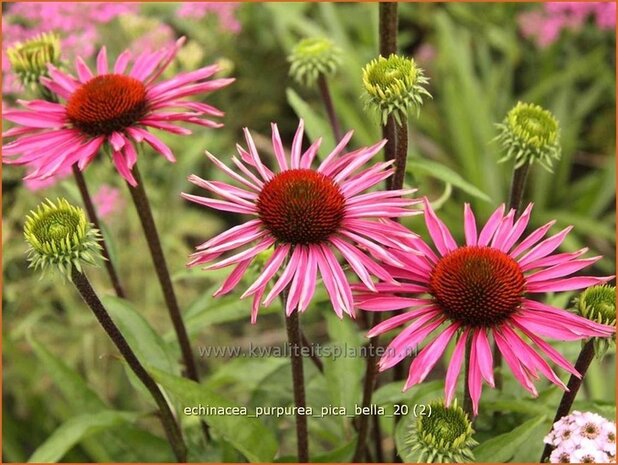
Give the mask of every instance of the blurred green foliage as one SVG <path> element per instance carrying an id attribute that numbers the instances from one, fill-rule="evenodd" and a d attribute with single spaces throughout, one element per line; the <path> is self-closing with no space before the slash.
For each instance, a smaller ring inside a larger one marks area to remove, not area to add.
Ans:
<path id="1" fill-rule="evenodd" d="M 530 228 L 557 219 L 556 230 L 572 223 L 576 228 L 563 245 L 565 251 L 587 246 L 606 257 L 595 266 L 594 273 L 614 273 L 615 234 L 615 36 L 591 27 L 565 36 L 553 46 L 540 50 L 519 35 L 515 15 L 538 5 L 508 4 L 422 4 L 400 4 L 400 50 L 425 67 L 433 100 L 426 101 L 419 118 L 411 118 L 409 171 L 406 182 L 440 204 L 440 213 L 457 238 L 463 238 L 463 202 L 471 202 L 481 222 L 507 197 L 512 165 L 499 165 L 495 125 L 518 100 L 536 103 L 554 112 L 562 127 L 562 159 L 555 164 L 555 175 L 533 166 L 525 198 L 536 203 Z M 219 60 L 238 81 L 206 99 L 226 112 L 224 130 L 195 129 L 193 137 L 162 136 L 178 156 L 174 166 L 147 150 L 140 158 L 140 166 L 195 350 L 201 345 L 279 345 L 285 340 L 279 305 L 261 312 L 257 325 L 250 325 L 248 305 L 238 294 L 215 300 L 209 296 L 227 271 L 186 270 L 183 265 L 194 246 L 234 223 L 240 218 L 187 204 L 178 193 L 192 189 L 185 178 L 193 172 L 204 178 L 222 178 L 203 156 L 204 149 L 228 159 L 245 125 L 257 134 L 258 149 L 270 158 L 270 122 L 278 122 L 284 141 L 290 141 L 299 117 L 305 118 L 310 137 L 324 136 L 323 151 L 335 146 L 317 91 L 299 87 L 289 78 L 286 58 L 299 38 L 314 36 L 328 37 L 343 50 L 341 70 L 329 83 L 343 130 L 355 129 L 351 147 L 373 144 L 381 136 L 378 120 L 362 109 L 360 68 L 377 54 L 378 4 L 244 3 L 237 12 L 243 29 L 238 35 L 223 33 L 209 21 L 177 18 L 174 4 L 143 4 L 141 15 L 169 24 L 178 35 L 187 34 L 190 53 L 174 65 L 171 73 Z M 52 276 L 41 280 L 26 267 L 22 229 L 25 214 L 45 197 L 61 195 L 79 204 L 79 195 L 71 177 L 44 191 L 30 192 L 21 185 L 22 170 L 6 166 L 3 171 L 3 461 L 27 461 L 30 457 L 67 461 L 171 461 L 171 456 L 150 403 L 71 286 Z M 179 409 L 187 399 L 209 399 L 209 395 L 240 406 L 290 405 L 292 397 L 289 361 L 277 358 L 199 358 L 204 390 L 179 384 L 179 353 L 130 197 L 109 161 L 101 157 L 85 174 L 92 192 L 104 183 L 123 188 L 125 207 L 105 221 L 104 231 L 131 303 L 116 300 L 103 268 L 87 272 L 118 323 L 140 345 L 139 354 L 145 364 L 156 368 L 159 380 Z M 540 400 L 531 400 L 505 369 L 505 392 L 485 390 L 475 438 L 484 445 L 479 455 L 495 460 L 490 448 L 517 435 L 522 424 L 529 425 L 527 447 L 511 448 L 500 456 L 503 460 L 536 461 L 540 455 L 542 438 L 561 394 L 542 382 Z M 256 419 L 249 428 L 243 418 L 233 418 L 223 425 L 213 423 L 214 445 L 204 446 L 198 422 L 181 415 L 194 461 L 268 460 L 276 453 L 277 460 L 294 459 L 295 437 L 292 417 Z M 308 402 L 313 407 L 360 404 L 363 361 L 359 359 L 326 360 L 324 376 L 305 361 Z M 308 419 L 314 460 L 347 461 L 352 458 L 355 436 L 350 419 L 333 416 Z M 365 335 L 350 320 L 334 321 L 323 291 L 302 318 L 303 328 L 313 342 L 362 345 Z M 614 350 L 602 361 L 594 361 L 576 407 L 614 416 Z M 441 396 L 443 367 L 436 370 L 436 379 L 401 394 L 402 381 L 391 382 L 392 373 L 382 374 L 375 401 L 391 407 L 395 403 L 422 403 Z M 115 56 L 137 37 L 112 21 L 103 36 L 110 56 Z M 234 431 L 253 441 L 263 427 L 270 433 L 257 451 L 238 444 Z M 572 361 L 578 356 L 578 343 L 556 345 Z M 395 424 L 391 418 L 381 418 L 383 437 L 393 438 Z M 572 295 L 549 296 L 553 305 L 568 306 Z M 425 235 L 424 222 L 416 216 L 405 224 Z"/>

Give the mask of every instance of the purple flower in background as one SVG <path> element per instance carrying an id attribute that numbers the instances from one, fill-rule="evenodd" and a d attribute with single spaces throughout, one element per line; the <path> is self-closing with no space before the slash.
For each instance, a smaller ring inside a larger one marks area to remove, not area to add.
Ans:
<path id="1" fill-rule="evenodd" d="M 178 16 L 184 18 L 191 18 L 198 19 L 202 18 L 208 14 L 215 14 L 218 18 L 220 27 L 224 30 L 235 34 L 241 32 L 241 25 L 235 15 L 236 10 L 238 7 L 238 3 L 230 2 L 218 3 L 220 2 L 182 2 L 177 11 Z"/>
<path id="2" fill-rule="evenodd" d="M 518 20 L 520 30 L 523 36 L 534 41 L 538 47 L 545 48 L 554 43 L 559 37 L 563 30 L 577 31 L 582 28 L 588 18 L 593 17 L 596 25 L 600 30 L 614 30 L 616 23 L 616 4 L 612 2 L 550 2 L 543 5 L 543 9 L 525 12 L 519 15 Z"/>
<path id="3" fill-rule="evenodd" d="M 103 184 L 93 197 L 93 202 L 95 206 L 97 213 L 100 218 L 106 218 L 122 209 L 124 203 L 124 199 L 119 189 L 106 184 Z"/>

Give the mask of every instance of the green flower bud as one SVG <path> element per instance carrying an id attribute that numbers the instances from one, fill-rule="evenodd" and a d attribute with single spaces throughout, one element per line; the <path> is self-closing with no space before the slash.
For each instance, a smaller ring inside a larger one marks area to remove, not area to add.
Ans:
<path id="1" fill-rule="evenodd" d="M 363 83 L 365 90 L 364 96 L 367 106 L 375 107 L 381 116 L 382 124 L 386 124 L 387 118 L 392 115 L 400 126 L 410 110 L 415 109 L 418 117 L 423 100 L 422 95 L 431 97 L 430 93 L 423 87 L 429 82 L 423 71 L 412 58 L 406 58 L 393 54 L 386 58 L 381 56 L 373 60 L 363 68 Z"/>
<path id="2" fill-rule="evenodd" d="M 615 326 L 616 322 L 616 287 L 608 285 L 598 285 L 588 288 L 574 299 L 577 311 L 581 316 L 595 322 L 611 326 Z M 615 345 L 615 334 L 610 338 L 594 338 L 593 341 L 596 356 L 600 358 L 606 353 L 609 348 Z"/>
<path id="3" fill-rule="evenodd" d="M 427 409 L 428 414 L 413 418 L 406 444 L 409 448 L 411 454 L 408 458 L 416 456 L 414 462 L 421 463 L 471 463 L 474 459 L 471 448 L 479 444 L 471 437 L 474 433 L 471 422 L 462 408 L 458 406 L 456 401 L 448 408 L 442 400 L 431 402 Z"/>
<path id="4" fill-rule="evenodd" d="M 308 87 L 313 86 L 321 74 L 327 76 L 333 75 L 337 70 L 340 64 L 342 52 L 333 42 L 325 38 L 307 38 L 302 40 L 293 48 L 292 53 L 288 56 L 288 60 L 291 64 L 289 74 L 299 83 Z"/>
<path id="5" fill-rule="evenodd" d="M 47 76 L 47 64 L 58 65 L 60 62 L 60 40 L 57 34 L 51 33 L 44 33 L 22 43 L 18 43 L 7 49 L 7 56 L 13 70 L 18 76 L 20 80 L 25 87 L 38 85 L 40 77 Z"/>
<path id="6" fill-rule="evenodd" d="M 73 266 L 81 272 L 81 262 L 96 265 L 97 259 L 101 258 L 100 252 L 101 248 L 98 242 L 101 238 L 100 234 L 87 220 L 83 209 L 71 205 L 66 199 L 58 199 L 55 203 L 48 199 L 28 215 L 24 226 L 24 236 L 30 247 L 26 253 L 31 267 L 45 269 L 57 267 L 63 275 L 70 278 Z"/>
<path id="7" fill-rule="evenodd" d="M 503 162 L 514 157 L 516 169 L 527 163 L 532 163 L 536 161 L 551 173 L 553 160 L 559 160 L 561 153 L 559 142 L 560 128 L 557 120 L 550 112 L 537 105 L 518 102 L 516 106 L 510 110 L 502 123 L 497 124 L 499 134 L 496 138 L 501 144 L 505 154 L 498 162 Z"/>

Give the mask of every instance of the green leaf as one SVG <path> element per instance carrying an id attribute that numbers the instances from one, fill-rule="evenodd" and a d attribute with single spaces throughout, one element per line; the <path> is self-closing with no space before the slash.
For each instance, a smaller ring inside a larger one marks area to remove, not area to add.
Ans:
<path id="1" fill-rule="evenodd" d="M 426 398 L 433 397 L 435 393 L 443 389 L 445 383 L 440 380 L 434 380 L 417 385 L 404 392 L 402 391 L 403 381 L 397 381 L 386 384 L 375 391 L 372 402 L 377 405 L 382 406 L 397 403 L 421 402 Z"/>
<path id="2" fill-rule="evenodd" d="M 540 415 L 529 420 L 507 433 L 497 436 L 486 441 L 473 450 L 475 457 L 478 462 L 508 462 L 518 450 L 530 441 L 537 441 L 536 433 L 536 428 L 546 420 L 546 415 Z"/>
<path id="3" fill-rule="evenodd" d="M 168 372 L 178 372 L 178 367 L 165 342 L 153 329 L 143 316 L 137 312 L 130 302 L 114 296 L 106 296 L 102 298 L 103 303 L 114 321 L 142 364 L 152 366 Z"/>
<path id="4" fill-rule="evenodd" d="M 490 202 L 490 197 L 475 186 L 467 181 L 459 174 L 443 164 L 434 161 L 419 159 L 412 159 L 407 162 L 406 170 L 413 175 L 417 172 L 420 171 L 434 178 L 438 179 L 454 186 L 473 196 L 485 201 Z"/>
<path id="5" fill-rule="evenodd" d="M 251 462 L 272 462 L 278 449 L 277 441 L 273 433 L 262 424 L 260 420 L 246 416 L 224 415 L 212 415 L 201 417 L 204 421 Z M 233 407 L 237 405 L 204 386 L 189 380 L 167 373 L 155 368 L 148 369 L 156 381 L 174 396 L 184 407 L 196 407 L 200 405 L 214 407 Z"/>
<path id="6" fill-rule="evenodd" d="M 361 402 L 362 380 L 365 369 L 365 359 L 358 353 L 362 342 L 354 324 L 348 319 L 341 320 L 333 312 L 326 313 L 327 330 L 331 340 L 334 341 L 331 346 L 333 357 L 323 358 L 324 370 L 330 395 L 330 399 L 333 405 L 345 407 L 347 412 L 354 412 L 354 405 Z M 346 353 L 347 349 L 357 350 L 356 354 Z"/>
<path id="7" fill-rule="evenodd" d="M 96 433 L 123 425 L 135 421 L 140 415 L 136 413 L 123 412 L 108 410 L 95 413 L 90 413 L 71 418 L 59 427 L 30 457 L 29 462 L 42 463 L 53 463 L 59 460 L 75 445 L 83 439 Z"/>
<path id="8" fill-rule="evenodd" d="M 306 102 L 292 89 L 288 88 L 286 92 L 288 102 L 299 118 L 303 118 L 305 123 L 305 127 L 308 135 L 312 142 L 321 137 L 323 139 L 319 153 L 322 155 L 326 154 L 335 147 L 335 143 L 332 131 L 325 119 L 321 117 L 312 109 L 310 105 Z"/>
<path id="9" fill-rule="evenodd" d="M 105 404 L 94 391 L 89 388 L 87 384 L 80 375 L 67 365 L 59 358 L 50 352 L 42 345 L 28 334 L 27 338 L 41 364 L 45 368 L 64 397 L 74 408 L 75 411 L 79 411 L 85 413 L 98 411 L 106 408 Z"/>

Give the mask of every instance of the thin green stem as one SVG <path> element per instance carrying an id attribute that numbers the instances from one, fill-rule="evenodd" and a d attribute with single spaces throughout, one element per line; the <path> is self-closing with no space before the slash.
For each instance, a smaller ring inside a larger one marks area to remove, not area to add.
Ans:
<path id="1" fill-rule="evenodd" d="M 308 437 L 307 416 L 301 412 L 306 409 L 306 402 L 304 382 L 303 361 L 301 350 L 302 344 L 301 340 L 300 323 L 299 316 L 297 311 L 293 311 L 289 316 L 285 317 L 287 334 L 290 347 L 290 352 L 293 386 L 294 399 L 296 410 L 296 429 L 297 441 L 298 463 L 306 463 L 309 461 Z M 288 297 L 288 290 L 284 291 L 283 301 L 286 302 Z M 285 304 L 283 307 L 285 312 Z"/>
<path id="2" fill-rule="evenodd" d="M 342 137 L 339 123 L 336 115 L 327 80 L 324 74 L 320 74 L 318 78 L 318 85 L 320 92 L 321 97 L 323 101 L 325 108 L 335 139 L 336 143 L 340 141 Z"/>
<path id="3" fill-rule="evenodd" d="M 95 228 L 102 232 L 101 226 L 83 175 L 75 163 L 72 168 L 75 180 L 79 190 L 87 213 L 91 223 L 93 224 Z M 102 254 L 105 259 L 104 264 L 114 289 L 118 297 L 125 298 L 126 295 L 120 281 L 114 265 L 111 258 L 107 244 L 103 237 L 100 242 L 102 249 Z"/>
<path id="4" fill-rule="evenodd" d="M 552 424 L 556 422 L 561 418 L 569 414 L 578 393 L 583 383 L 584 377 L 594 358 L 595 353 L 594 348 L 594 342 L 591 338 L 584 345 L 575 364 L 575 369 L 581 374 L 581 378 L 572 374 L 567 385 L 567 391 L 565 391 L 557 410 Z M 551 445 L 547 444 L 542 454 L 540 462 L 545 462 L 550 456 L 552 449 Z"/>
<path id="5" fill-rule="evenodd" d="M 122 355 L 130 368 L 149 391 L 159 408 L 160 419 L 166 435 L 178 462 L 182 463 L 186 462 L 187 450 L 181 431 L 169 406 L 162 393 L 155 382 L 145 369 L 132 350 L 124 337 L 107 312 L 85 275 L 73 268 L 71 277 L 80 295 L 93 312 L 98 321 Z"/>

